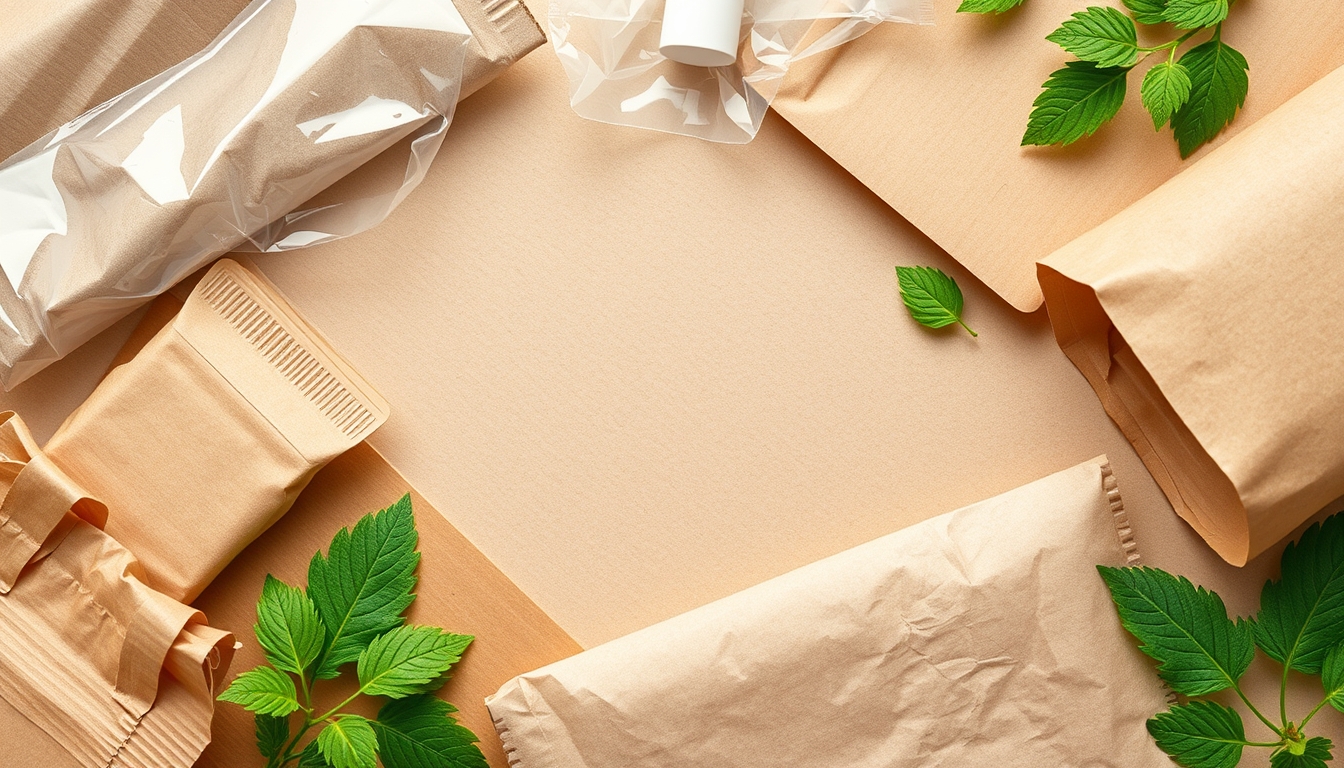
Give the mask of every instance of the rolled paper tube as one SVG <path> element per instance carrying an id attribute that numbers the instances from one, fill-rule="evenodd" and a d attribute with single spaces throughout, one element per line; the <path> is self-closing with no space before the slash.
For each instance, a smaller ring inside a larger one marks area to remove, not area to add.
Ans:
<path id="1" fill-rule="evenodd" d="M 668 0 L 663 18 L 659 52 L 669 59 L 686 65 L 706 67 L 730 66 L 737 61 L 745 0 Z"/>

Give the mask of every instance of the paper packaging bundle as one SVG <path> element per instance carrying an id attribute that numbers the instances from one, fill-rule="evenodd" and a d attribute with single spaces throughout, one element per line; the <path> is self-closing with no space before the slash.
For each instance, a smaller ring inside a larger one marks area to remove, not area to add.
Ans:
<path id="1" fill-rule="evenodd" d="M 1344 69 L 1339 69 L 1117 216 L 1049 257 L 1040 268 L 1040 279 L 1059 344 L 1087 378 L 1180 514 L 1229 562 L 1240 566 L 1284 537 L 1344 491 L 1344 313 L 1344 176 Z"/>
<path id="2" fill-rule="evenodd" d="M 796 768 L 1069 765 L 1158 768 L 1171 765 L 1142 727 L 1145 720 L 1163 707 L 1165 696 L 1151 665 L 1122 630 L 1096 566 L 1138 563 L 1114 477 L 1102 458 L 980 503 L 903 530 L 511 681 L 487 702 L 515 768 L 681 768 L 689 766 Z"/>
<path id="3" fill-rule="evenodd" d="M 531 20 L 519 4 L 461 0 L 477 24 L 498 24 L 494 38 L 473 48 L 473 31 L 451 0 L 255 0 L 201 53 L 59 128 L 0 165 L 0 267 L 9 279 L 0 295 L 0 381 L 10 388 L 217 256 L 245 243 L 258 249 L 283 250 L 353 234 L 376 224 L 419 182 L 442 141 L 466 74 L 483 77 L 494 60 L 512 53 L 516 29 Z M 410 135 L 414 140 L 403 144 L 395 186 L 358 199 L 329 200 L 303 212 L 293 209 Z"/>

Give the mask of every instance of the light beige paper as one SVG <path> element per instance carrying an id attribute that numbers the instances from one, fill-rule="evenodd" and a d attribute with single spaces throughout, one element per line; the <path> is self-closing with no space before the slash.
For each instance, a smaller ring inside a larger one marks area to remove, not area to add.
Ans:
<path id="1" fill-rule="evenodd" d="M 1137 564 L 1139 558 L 1113 475 L 1104 457 L 826 559 L 673 619 L 512 680 L 487 702 L 514 768 L 683 768 L 690 766 L 809 768 L 1054 765 L 1129 768 L 1169 766 L 1142 726 L 1166 699 L 1151 665 L 1123 632 L 1095 566 Z"/>
<path id="2" fill-rule="evenodd" d="M 1071 57 L 1043 38 L 1074 12 L 1098 4 L 1122 7 L 1119 0 L 1031 0 L 1001 17 L 956 14 L 957 0 L 937 0 L 937 25 L 926 29 L 887 24 L 851 44 L 797 64 L 773 106 L 797 128 L 1012 305 L 1026 312 L 1038 309 L 1043 299 L 1035 277 L 1035 262 L 1113 216 L 1184 168 L 1168 130 L 1158 135 L 1137 97 L 1144 65 L 1130 75 L 1130 95 L 1118 119 L 1095 136 L 1066 149 L 1019 147 L 1033 102 L 1048 75 Z M 1317 3 L 1238 2 L 1225 26 L 1224 38 L 1249 58 L 1251 87 L 1246 107 L 1223 137 L 1238 133 L 1344 62 L 1344 16 Z"/>
<path id="3" fill-rule="evenodd" d="M 1085 375 L 1181 515 L 1228 561 L 1239 566 L 1275 544 L 1344 491 L 1344 249 L 1344 70 L 1340 68 L 1119 215 L 1048 257 L 1039 272 L 1059 344 Z"/>

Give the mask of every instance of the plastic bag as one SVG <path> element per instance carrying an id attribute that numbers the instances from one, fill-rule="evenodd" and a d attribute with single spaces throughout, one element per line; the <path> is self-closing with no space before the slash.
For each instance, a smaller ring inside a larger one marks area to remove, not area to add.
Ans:
<path id="1" fill-rule="evenodd" d="M 222 254 L 241 246 L 273 251 L 307 246 L 358 233 L 378 223 L 419 183 L 443 140 L 462 86 L 464 59 L 473 34 L 452 0 L 255 0 L 201 53 L 66 124 L 0 165 L 0 295 L 0 382 L 9 389 L 80 345 L 131 311 Z M 409 156 L 399 188 L 366 198 L 333 202 L 306 210 L 294 210 L 345 175 L 408 137 Z"/>
<path id="2" fill-rule="evenodd" d="M 793 62 L 853 40 L 883 22 L 932 23 L 932 0 L 747 0 L 738 63 L 725 67 L 692 67 L 668 60 L 659 51 L 663 0 L 552 0 L 548 17 L 552 42 L 570 80 L 571 105 L 580 116 L 601 122 L 645 128 L 726 143 L 747 143 L 756 136 L 766 111 Z"/>

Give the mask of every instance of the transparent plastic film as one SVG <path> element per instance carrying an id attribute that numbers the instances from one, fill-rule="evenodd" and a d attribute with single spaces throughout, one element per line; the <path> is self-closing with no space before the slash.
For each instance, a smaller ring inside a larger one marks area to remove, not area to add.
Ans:
<path id="1" fill-rule="evenodd" d="M 0 318 L 0 381 L 8 390 L 222 254 L 238 248 L 278 252 L 357 234 L 379 223 L 420 182 L 442 142 L 459 96 L 471 30 L 451 0 L 255 0 L 202 52 L 82 115 L 0 164 Z M 360 191 L 343 199 L 318 194 L 362 165 L 385 154 L 401 157 L 388 184 L 349 186 Z"/>
<path id="2" fill-rule="evenodd" d="M 767 110 L 793 62 L 849 42 L 884 22 L 932 24 L 932 0 L 747 0 L 741 28 L 739 54 L 735 64 L 717 67 L 696 67 L 672 61 L 659 52 L 666 0 L 552 0 L 549 14 L 550 38 L 570 80 L 571 105 L 580 116 L 597 121 L 681 134 L 724 143 L 747 143 L 755 137 Z"/>

